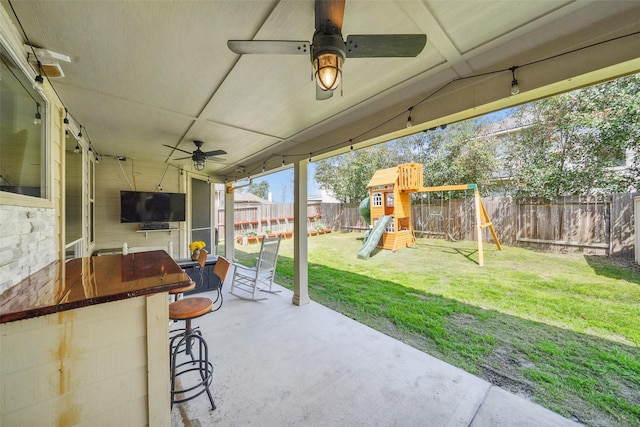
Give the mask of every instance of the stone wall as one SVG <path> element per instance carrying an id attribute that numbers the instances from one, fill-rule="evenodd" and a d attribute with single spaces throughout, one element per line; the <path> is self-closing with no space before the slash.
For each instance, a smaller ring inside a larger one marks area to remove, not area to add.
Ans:
<path id="1" fill-rule="evenodd" d="M 56 260 L 57 251 L 55 234 L 56 226 L 56 216 L 55 209 L 3 205 L 0 213 L 0 294 L 12 286 Z"/>

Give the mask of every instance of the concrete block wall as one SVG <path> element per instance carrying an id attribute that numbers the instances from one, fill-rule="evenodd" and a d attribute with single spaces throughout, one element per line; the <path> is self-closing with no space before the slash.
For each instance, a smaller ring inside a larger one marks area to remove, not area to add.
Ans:
<path id="1" fill-rule="evenodd" d="M 56 225 L 56 213 L 54 209 L 3 205 L 0 211 L 0 268 L 0 294 L 12 286 L 56 260 L 57 248 L 57 240 L 55 235 Z"/>

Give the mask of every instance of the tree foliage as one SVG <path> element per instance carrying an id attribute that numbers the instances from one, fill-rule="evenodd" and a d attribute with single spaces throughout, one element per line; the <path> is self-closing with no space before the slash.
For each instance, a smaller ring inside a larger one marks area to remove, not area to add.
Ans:
<path id="1" fill-rule="evenodd" d="M 317 162 L 314 178 L 318 184 L 343 203 L 358 203 L 368 195 L 368 183 L 377 169 L 393 167 L 403 163 L 416 162 L 424 164 L 424 185 L 430 186 L 435 185 L 476 183 L 487 189 L 494 166 L 494 143 L 492 139 L 479 137 L 481 124 L 478 120 L 457 123 L 450 125 L 444 129 L 440 128 L 416 134 Z"/>
<path id="2" fill-rule="evenodd" d="M 626 191 L 629 187 L 636 187 L 638 183 L 638 167 L 640 159 L 636 156 L 629 171 L 624 174 L 614 168 L 624 163 L 628 150 L 637 151 L 640 140 L 640 101 L 637 95 L 640 84 L 640 77 L 636 75 L 548 98 L 529 104 L 519 109 L 516 118 L 522 129 L 512 134 L 506 147 L 504 166 L 511 176 L 513 184 L 510 191 L 517 197 L 540 197 L 551 199 L 561 196 L 600 192 L 605 193 Z"/>
<path id="3" fill-rule="evenodd" d="M 265 180 L 262 180 L 257 182 L 253 182 L 245 188 L 245 192 L 251 193 L 259 197 L 264 199 L 268 199 L 269 189 L 269 182 Z"/>

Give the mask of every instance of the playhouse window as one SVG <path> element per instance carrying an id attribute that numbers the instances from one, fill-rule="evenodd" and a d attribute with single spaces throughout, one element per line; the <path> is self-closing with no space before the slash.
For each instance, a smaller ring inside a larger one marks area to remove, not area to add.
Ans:
<path id="1" fill-rule="evenodd" d="M 386 193 L 386 195 L 385 206 L 389 207 L 393 207 L 394 205 L 394 194 L 390 192 L 388 193 Z"/>
<path id="2" fill-rule="evenodd" d="M 386 229 L 384 230 L 388 233 L 395 233 L 395 221 L 391 220 L 387 225 Z"/>
<path id="3" fill-rule="evenodd" d="M 377 207 L 381 207 L 382 205 L 382 193 L 376 192 L 377 193 L 373 193 L 372 202 L 372 206 Z"/>

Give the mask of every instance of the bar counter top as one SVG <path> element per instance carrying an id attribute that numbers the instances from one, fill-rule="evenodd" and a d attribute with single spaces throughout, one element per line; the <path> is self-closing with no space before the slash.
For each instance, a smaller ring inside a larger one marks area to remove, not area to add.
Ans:
<path id="1" fill-rule="evenodd" d="M 10 288 L 0 295 L 0 324 L 82 307 L 156 293 L 169 291 L 189 284 L 190 278 L 165 251 L 158 250 L 122 255 L 97 256 L 71 259 L 64 263 L 58 262 L 52 263 Z"/>

